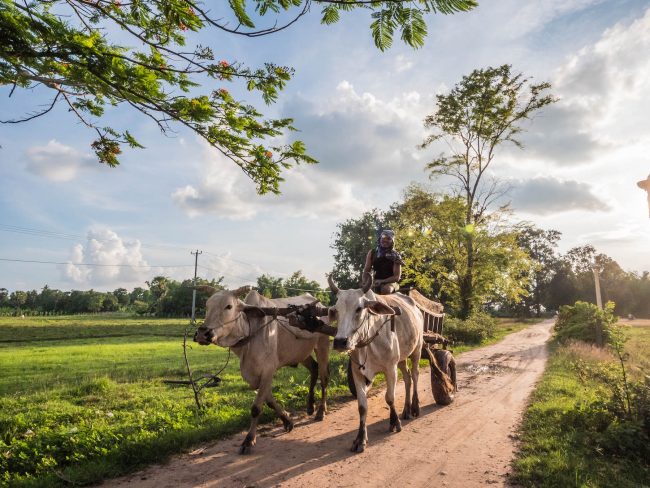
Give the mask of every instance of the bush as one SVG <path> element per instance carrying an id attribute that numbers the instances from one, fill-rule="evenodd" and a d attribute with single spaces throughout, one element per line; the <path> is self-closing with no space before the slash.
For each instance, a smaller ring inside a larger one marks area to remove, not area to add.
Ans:
<path id="1" fill-rule="evenodd" d="M 445 319 L 444 332 L 445 337 L 453 341 L 454 343 L 477 344 L 488 338 L 493 337 L 496 329 L 497 320 L 484 311 L 474 312 L 467 320 L 451 318 Z"/>
<path id="2" fill-rule="evenodd" d="M 563 344 L 571 340 L 576 340 L 601 345 L 610 343 L 611 339 L 611 328 L 617 319 L 613 314 L 615 306 L 613 302 L 608 302 L 602 311 L 596 305 L 586 302 L 578 301 L 572 306 L 566 305 L 561 307 L 555 325 L 556 339 Z"/>

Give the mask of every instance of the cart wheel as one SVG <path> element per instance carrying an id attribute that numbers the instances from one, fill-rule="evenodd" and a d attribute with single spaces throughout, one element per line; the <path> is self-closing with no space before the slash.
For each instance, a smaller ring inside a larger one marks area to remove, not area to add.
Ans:
<path id="1" fill-rule="evenodd" d="M 348 359 L 347 368 L 347 380 L 349 389 L 353 397 L 356 398 L 357 396 L 356 385 L 355 385 L 353 376 L 352 371 L 352 366 L 351 359 Z"/>

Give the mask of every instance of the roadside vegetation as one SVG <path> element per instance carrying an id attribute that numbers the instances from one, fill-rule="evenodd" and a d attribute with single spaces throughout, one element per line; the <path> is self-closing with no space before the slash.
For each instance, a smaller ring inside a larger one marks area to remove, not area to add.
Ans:
<path id="1" fill-rule="evenodd" d="M 238 432 L 248 426 L 253 393 L 240 377 L 238 359 L 223 348 L 193 346 L 188 355 L 194 373 L 215 373 L 225 366 L 219 387 L 203 389 L 202 395 L 205 411 L 198 415 L 191 388 L 184 386 L 171 386 L 162 382 L 166 379 L 187 379 L 182 352 L 182 338 L 187 320 L 106 314 L 88 316 L 20 317 L 0 317 L 0 436 L 0 485 L 27 487 L 51 487 L 93 483 L 131 471 L 145 464 L 163 460 L 170 454 L 182 452 L 204 441 L 219 439 Z M 287 409 L 298 414 L 305 411 L 309 377 L 305 368 L 281 368 L 274 383 L 274 394 Z M 350 400 L 345 370 L 347 357 L 334 353 L 331 358 L 329 396 L 333 403 Z M 500 320 L 489 327 L 494 335 L 468 345 L 455 343 L 455 351 L 473 348 L 526 326 L 522 323 Z M 263 421 L 276 421 L 275 414 L 265 407 Z"/>
<path id="2" fill-rule="evenodd" d="M 618 324 L 612 313 L 613 304 L 608 304 L 602 312 L 594 305 L 578 301 L 574 306 L 562 307 L 555 328 L 555 336 L 551 346 L 551 356 L 543 378 L 533 395 L 522 426 L 520 451 L 514 465 L 514 481 L 521 486 L 540 487 L 575 486 L 582 487 L 637 487 L 650 485 L 650 328 L 650 320 L 636 320 Z"/>

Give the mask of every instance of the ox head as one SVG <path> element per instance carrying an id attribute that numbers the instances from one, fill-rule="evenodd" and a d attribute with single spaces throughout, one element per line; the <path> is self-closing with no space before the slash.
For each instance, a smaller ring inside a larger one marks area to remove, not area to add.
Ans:
<path id="1" fill-rule="evenodd" d="M 195 332 L 194 341 L 202 345 L 216 344 L 225 347 L 232 347 L 250 332 L 243 326 L 246 322 L 245 314 L 261 314 L 262 312 L 259 308 L 246 304 L 240 300 L 239 296 L 251 290 L 251 286 L 244 286 L 232 291 L 226 290 L 218 290 L 209 286 L 197 286 L 197 290 L 206 291 L 212 294 L 206 303 L 206 317 L 204 322 Z"/>
<path id="2" fill-rule="evenodd" d="M 352 351 L 359 343 L 368 338 L 371 332 L 371 328 L 379 315 L 395 315 L 394 309 L 376 300 L 376 296 L 370 289 L 372 283 L 371 279 L 365 281 L 364 286 L 360 289 L 340 290 L 330 276 L 328 278 L 330 288 L 337 297 L 336 304 L 329 309 L 329 319 L 338 321 L 337 332 L 333 342 L 333 349 L 341 351 Z"/>

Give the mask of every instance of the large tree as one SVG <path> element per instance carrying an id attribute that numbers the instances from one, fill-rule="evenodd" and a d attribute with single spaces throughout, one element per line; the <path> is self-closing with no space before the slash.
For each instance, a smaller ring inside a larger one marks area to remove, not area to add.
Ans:
<path id="1" fill-rule="evenodd" d="M 395 229 L 400 239 L 400 249 L 406 264 L 403 268 L 403 282 L 412 283 L 429 295 L 437 296 L 455 313 L 464 318 L 473 310 L 489 302 L 518 300 L 525 293 L 528 280 L 525 270 L 531 268 L 531 260 L 517 243 L 518 229 L 505 221 L 503 212 L 494 212 L 486 216 L 469 229 L 465 224 L 466 202 L 460 197 L 430 193 L 417 185 L 406 189 L 404 202 L 396 206 Z M 474 263 L 472 293 L 468 296 L 464 287 L 468 261 Z M 471 232 L 471 241 L 467 236 Z"/>
<path id="2" fill-rule="evenodd" d="M 322 23 L 329 24 L 338 21 L 341 12 L 362 8 L 370 10 L 372 18 L 371 29 L 376 45 L 383 50 L 391 46 L 394 31 L 399 31 L 403 41 L 414 47 L 421 46 L 427 33 L 424 14 L 437 12 L 450 13 L 472 9 L 477 0 L 397 0 L 375 1 L 347 0 L 223 0 L 209 4 L 194 0 L 0 0 L 0 85 L 10 85 L 9 97 L 17 90 L 39 88 L 34 99 L 42 103 L 44 97 L 49 97 L 45 107 L 26 115 L 2 121 L 8 123 L 25 122 L 46 114 L 62 103 L 70 113 L 96 134 L 92 147 L 100 162 L 115 166 L 123 145 L 142 147 L 127 128 L 104 125 L 103 118 L 106 106 L 126 106 L 144 114 L 165 134 L 182 126 L 194 132 L 239 166 L 255 183 L 259 192 L 278 192 L 282 169 L 301 162 L 314 163 L 300 140 L 284 145 L 273 145 L 273 139 L 293 129 L 291 119 L 267 119 L 254 107 L 233 97 L 225 86 L 237 82 L 248 90 L 259 92 L 265 103 L 273 103 L 292 74 L 292 69 L 268 63 L 258 68 L 247 67 L 222 51 L 217 34 L 259 37 L 283 30 L 309 12 L 312 5 L 322 7 Z M 186 46 L 191 33 L 211 28 L 215 41 L 209 45 Z"/>
<path id="3" fill-rule="evenodd" d="M 467 260 L 463 275 L 460 279 L 462 316 L 470 314 L 473 300 L 476 270 L 473 229 L 487 217 L 488 211 L 503 194 L 498 180 L 489 178 L 488 171 L 494 162 L 499 146 L 508 143 L 522 147 L 518 135 L 523 129 L 522 123 L 533 116 L 537 111 L 555 101 L 554 97 L 548 93 L 551 84 L 545 82 L 534 84 L 520 73 L 514 74 L 510 65 L 473 70 L 451 89 L 448 94 L 437 95 L 436 111 L 425 118 L 424 126 L 434 131 L 423 141 L 421 147 L 426 148 L 436 141 L 442 140 L 447 144 L 448 152 L 441 154 L 427 165 L 431 177 L 448 176 L 456 180 L 455 192 L 465 200 L 465 217 Z"/>

